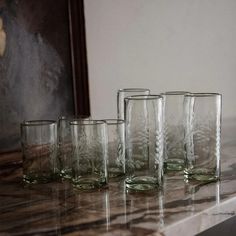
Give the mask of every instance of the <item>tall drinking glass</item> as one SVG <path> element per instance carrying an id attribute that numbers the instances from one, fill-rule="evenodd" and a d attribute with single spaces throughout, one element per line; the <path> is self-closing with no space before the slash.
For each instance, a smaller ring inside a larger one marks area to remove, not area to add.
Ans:
<path id="1" fill-rule="evenodd" d="M 59 169 L 58 171 L 57 154 L 57 130 L 56 121 L 46 120 L 34 120 L 21 123 L 21 140 L 23 155 L 23 181 L 27 183 L 41 183 L 48 182 L 53 179 L 55 179 L 58 175 Z"/>
<path id="2" fill-rule="evenodd" d="M 185 106 L 186 125 L 185 130 L 185 143 L 187 163 L 185 170 L 185 176 L 189 179 L 193 179 L 203 181 L 209 181 L 216 180 L 220 178 L 220 146 L 221 124 L 221 110 L 222 98 L 221 94 L 215 93 L 195 93 L 186 95 L 184 100 Z"/>
<path id="3" fill-rule="evenodd" d="M 136 95 L 148 95 L 150 94 L 150 90 L 145 88 L 127 88 L 123 89 L 119 89 L 117 93 L 117 107 L 118 119 L 120 119 L 124 120 L 124 114 L 125 110 L 124 99 L 129 96 Z"/>
<path id="4" fill-rule="evenodd" d="M 166 92 L 161 94 L 164 100 L 164 167 L 165 171 L 180 171 L 184 169 L 185 165 L 185 161 L 184 138 L 184 96 L 189 92 L 177 91 L 170 92 Z"/>
<path id="5" fill-rule="evenodd" d="M 106 125 L 105 121 L 93 120 L 83 120 L 82 122 L 77 120 L 70 123 L 71 127 L 73 157 L 72 170 L 72 182 L 75 187 L 82 190 L 86 190 L 100 188 L 106 185 L 108 176 L 107 171 L 107 132 Z"/>
<path id="6" fill-rule="evenodd" d="M 132 96 L 125 98 L 125 111 L 126 133 L 126 172 L 127 176 L 126 181 L 126 187 L 133 190 L 151 190 L 157 188 L 162 185 L 163 175 L 163 98 L 158 95 L 139 95 L 135 96 Z"/>

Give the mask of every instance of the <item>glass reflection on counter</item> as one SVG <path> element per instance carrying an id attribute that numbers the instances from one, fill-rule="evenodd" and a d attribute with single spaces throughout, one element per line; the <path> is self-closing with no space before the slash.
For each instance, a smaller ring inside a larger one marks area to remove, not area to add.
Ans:
<path id="1" fill-rule="evenodd" d="M 126 232 L 127 230 L 135 233 L 137 229 L 142 230 L 148 229 L 154 232 L 158 231 L 163 232 L 170 223 L 177 218 L 182 219 L 188 216 L 194 215 L 198 212 L 204 210 L 208 206 L 210 201 L 212 206 L 219 205 L 220 201 L 220 182 L 208 184 L 202 184 L 190 182 L 187 183 L 182 180 L 173 180 L 167 179 L 164 183 L 163 189 L 151 192 L 133 192 L 126 188 L 124 181 L 110 183 L 109 189 L 104 189 L 100 191 L 90 191 L 86 192 L 77 190 L 72 188 L 64 182 L 51 185 L 37 185 L 30 189 L 32 195 L 28 205 L 28 213 L 26 213 L 27 230 L 38 233 L 40 230 L 38 225 L 39 220 L 43 219 L 47 226 L 47 233 L 61 235 L 67 232 L 76 232 L 82 229 L 84 233 L 88 233 L 95 229 L 101 233 L 112 232 L 118 229 Z M 30 215 L 31 210 L 34 214 Z M 35 209 L 37 210 L 35 215 Z"/>
<path id="2" fill-rule="evenodd" d="M 142 223 L 143 228 L 146 223 L 150 229 L 151 227 L 153 230 L 157 230 L 161 231 L 164 227 L 165 224 L 164 219 L 164 196 L 163 191 L 160 190 L 155 192 L 146 193 L 138 192 L 134 192 L 127 190 L 126 193 L 126 227 L 133 228 L 138 227 L 138 224 Z"/>
<path id="3" fill-rule="evenodd" d="M 212 203 L 212 206 L 221 204 L 220 203 L 220 181 L 217 181 L 217 182 L 210 184 L 203 183 L 199 184 L 188 182 L 185 183 L 185 193 L 188 200 L 188 205 L 187 207 L 192 216 L 193 215 L 200 210 L 204 210 L 204 203 L 208 203 L 210 199 Z M 201 193 L 197 194 L 197 193 L 201 191 Z M 204 198 L 200 197 L 204 195 Z"/>

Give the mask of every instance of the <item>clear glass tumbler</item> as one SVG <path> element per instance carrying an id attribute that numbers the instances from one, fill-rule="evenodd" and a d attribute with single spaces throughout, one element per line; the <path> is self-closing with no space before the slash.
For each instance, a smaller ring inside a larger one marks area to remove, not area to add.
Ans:
<path id="1" fill-rule="evenodd" d="M 132 96 L 125 98 L 125 109 L 126 143 L 126 187 L 133 190 L 151 190 L 157 188 L 162 185 L 163 177 L 163 98 L 158 95 L 138 95 L 136 96 Z"/>
<path id="2" fill-rule="evenodd" d="M 129 96 L 136 95 L 148 95 L 150 94 L 150 90 L 145 88 L 127 88 L 123 89 L 119 89 L 117 93 L 117 107 L 118 119 L 120 119 L 124 120 L 124 114 L 125 110 L 124 99 Z"/>
<path id="3" fill-rule="evenodd" d="M 79 115 L 80 116 L 68 117 L 64 117 L 66 116 L 59 117 L 57 124 L 58 136 L 58 160 L 59 164 L 60 174 L 62 178 L 67 179 L 71 178 L 72 170 L 72 143 L 70 127 L 70 122 L 74 121 L 78 121 L 82 122 L 84 120 L 90 120 L 90 117 Z"/>
<path id="4" fill-rule="evenodd" d="M 170 92 L 166 92 L 161 94 L 164 100 L 164 170 L 168 172 L 169 171 L 180 171 L 184 170 L 185 164 L 184 136 L 184 96 L 190 93 L 189 92 L 177 91 L 172 91 Z"/>
<path id="5" fill-rule="evenodd" d="M 125 125 L 124 120 L 110 119 L 106 119 L 108 138 L 108 174 L 109 178 L 115 178 L 119 177 L 124 176 L 125 172 Z"/>
<path id="6" fill-rule="evenodd" d="M 221 94 L 215 93 L 192 93 L 194 94 L 185 95 L 184 104 L 185 102 L 185 115 L 186 119 L 185 124 L 185 137 L 186 159 L 187 161 L 185 171 L 185 177 L 188 179 L 193 179 L 201 181 L 212 181 L 216 180 L 220 178 L 220 146 L 221 124 L 221 120 L 222 98 Z"/>
<path id="7" fill-rule="evenodd" d="M 107 129 L 105 121 L 95 120 L 85 120 L 81 121 L 78 120 L 70 122 L 71 129 L 72 145 L 73 158 L 72 169 L 72 183 L 77 189 L 86 190 L 94 189 L 104 187 L 107 183 L 108 178 L 107 169 Z"/>
<path id="8" fill-rule="evenodd" d="M 70 119 L 69 119 L 65 117 L 60 117 L 58 120 L 58 127 L 57 125 L 58 133 L 58 158 L 60 173 L 61 177 L 67 179 L 71 177 L 72 171 L 72 144 L 70 128 Z"/>
<path id="9" fill-rule="evenodd" d="M 30 121 L 24 121 L 21 125 L 21 140 L 23 155 L 23 181 L 27 183 L 45 183 L 57 178 L 59 173 L 57 159 L 57 128 L 56 121 L 46 120 L 34 120 Z"/>

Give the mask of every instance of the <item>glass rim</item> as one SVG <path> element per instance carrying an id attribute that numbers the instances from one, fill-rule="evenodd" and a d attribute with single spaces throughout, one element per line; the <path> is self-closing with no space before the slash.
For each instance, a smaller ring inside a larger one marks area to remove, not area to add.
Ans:
<path id="1" fill-rule="evenodd" d="M 144 88 L 125 88 L 123 89 L 119 89 L 118 92 L 142 92 L 146 91 L 150 92 L 150 89 Z"/>
<path id="2" fill-rule="evenodd" d="M 76 120 L 70 121 L 70 125 L 100 125 L 105 124 L 105 121 L 103 120 L 82 120 L 78 119 Z"/>
<path id="3" fill-rule="evenodd" d="M 54 120 L 26 120 L 28 121 L 23 121 L 21 124 L 21 126 L 40 126 L 49 125 L 56 124 L 56 121 Z"/>
<path id="4" fill-rule="evenodd" d="M 220 96 L 221 98 L 222 94 L 218 93 L 211 93 L 207 92 L 209 93 L 193 93 L 187 94 L 184 96 L 189 97 L 213 97 Z"/>
<path id="5" fill-rule="evenodd" d="M 123 124 L 126 122 L 122 119 L 104 119 L 104 120 L 107 125 L 119 124 Z"/>
<path id="6" fill-rule="evenodd" d="M 164 92 L 159 95 L 163 95 L 161 96 L 165 95 L 186 95 L 191 94 L 191 92 L 185 91 L 166 91 L 168 92 Z"/>
<path id="7" fill-rule="evenodd" d="M 90 116 L 85 115 L 81 115 L 75 116 L 77 115 L 73 116 L 74 115 L 70 116 L 71 115 L 67 116 L 60 116 L 59 115 L 58 120 L 78 120 L 83 119 L 81 120 L 86 119 L 90 118 Z"/>
<path id="8" fill-rule="evenodd" d="M 151 94 L 149 95 L 135 95 L 126 97 L 125 100 L 151 100 L 162 99 L 164 98 L 160 95 L 157 95 Z"/>

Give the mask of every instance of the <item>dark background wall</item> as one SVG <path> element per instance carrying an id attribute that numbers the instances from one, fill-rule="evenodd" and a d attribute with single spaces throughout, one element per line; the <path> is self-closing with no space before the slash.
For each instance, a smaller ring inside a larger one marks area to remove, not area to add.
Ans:
<path id="1" fill-rule="evenodd" d="M 74 114 L 71 62 L 68 13 L 68 8 L 66 0 L 0 0 L 0 18 L 3 24 L 2 31 L 5 32 L 6 40 L 5 39 L 6 46 L 0 57 L 0 152 L 19 148 L 19 125 L 22 120 L 37 119 L 55 119 L 60 115 L 70 115 Z M 0 47 L 4 47 L 4 32 L 2 38 L 0 33 Z"/>

